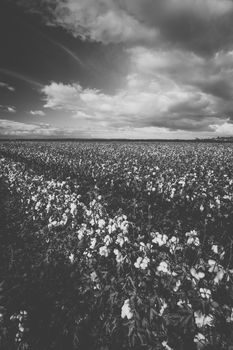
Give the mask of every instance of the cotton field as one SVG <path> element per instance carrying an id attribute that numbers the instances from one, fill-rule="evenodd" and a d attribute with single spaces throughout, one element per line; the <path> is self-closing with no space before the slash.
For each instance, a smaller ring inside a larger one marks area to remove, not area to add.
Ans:
<path id="1" fill-rule="evenodd" d="M 0 145 L 0 172 L 2 239 L 0 299 L 0 349 L 65 349 L 119 350 L 140 349 L 232 349 L 233 339 L 233 144 L 169 142 L 128 142 L 2 141 Z"/>

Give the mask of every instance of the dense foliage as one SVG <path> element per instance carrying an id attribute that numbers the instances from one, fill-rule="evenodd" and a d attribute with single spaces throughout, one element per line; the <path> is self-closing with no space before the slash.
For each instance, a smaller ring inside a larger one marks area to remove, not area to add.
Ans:
<path id="1" fill-rule="evenodd" d="M 0 208 L 1 212 L 0 313 L 0 348 L 5 350 L 22 349 L 43 350 L 90 349 L 94 350 L 153 349 L 159 350 L 182 349 L 233 349 L 233 235 L 233 145 L 195 143 L 45 142 L 14 141 L 0 143 Z"/>

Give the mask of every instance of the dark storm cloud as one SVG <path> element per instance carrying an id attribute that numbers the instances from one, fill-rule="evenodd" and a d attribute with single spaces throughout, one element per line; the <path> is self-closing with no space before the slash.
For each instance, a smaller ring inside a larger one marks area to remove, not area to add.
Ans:
<path id="1" fill-rule="evenodd" d="M 61 53 L 66 54 L 71 61 L 63 66 L 62 74 L 56 69 L 53 74 L 51 56 L 48 61 L 51 65 L 51 70 L 40 74 L 49 77 L 39 88 L 43 105 L 32 107 L 27 111 L 41 111 L 43 107 L 68 116 L 71 124 L 76 125 L 84 132 L 107 130 L 129 130 L 163 128 L 167 130 L 182 130 L 187 133 L 193 131 L 207 133 L 227 130 L 233 119 L 233 0 L 64 0 L 33 0 L 29 2 L 25 0 L 17 0 L 20 9 L 26 9 L 26 13 L 41 19 L 47 31 L 53 29 L 56 36 L 51 36 L 46 32 L 36 35 L 39 43 L 42 38 L 57 52 L 59 58 Z M 70 64 L 76 65 L 72 75 L 69 71 Z M 36 59 L 32 71 L 40 65 Z M 60 59 L 55 59 L 56 64 Z"/>
<path id="2" fill-rule="evenodd" d="M 233 85 L 231 82 L 224 80 L 220 78 L 215 78 L 217 79 L 209 79 L 211 80 L 205 82 L 201 82 L 199 85 L 202 91 L 220 98 L 227 101 L 232 100 L 233 96 Z"/>
<path id="3" fill-rule="evenodd" d="M 48 24 L 56 26 L 60 26 L 71 32 L 74 36 L 78 36 L 85 40 L 90 40 L 99 41 L 105 43 L 116 43 L 121 42 L 131 44 L 138 43 L 148 45 L 168 45 L 180 47 L 202 54 L 211 54 L 222 49 L 226 49 L 232 47 L 233 25 L 233 0 L 123 0 L 69 0 L 65 1 L 57 0 L 43 0 L 30 2 L 30 7 L 27 1 L 18 0 L 18 2 L 29 8 L 32 11 L 40 13 Z"/>
<path id="4" fill-rule="evenodd" d="M 134 14 L 138 18 L 152 28 L 159 29 L 161 36 L 161 44 L 165 45 L 169 44 L 173 46 L 182 47 L 189 50 L 203 54 L 211 54 L 221 49 L 232 47 L 233 40 L 232 39 L 233 29 L 232 25 L 233 17 L 233 2 L 230 0 L 225 0 L 221 1 L 217 0 L 147 0 L 143 1 L 139 0 L 132 1 L 126 0 L 126 4 L 127 10 Z M 123 5 L 124 1 L 118 1 Z"/>

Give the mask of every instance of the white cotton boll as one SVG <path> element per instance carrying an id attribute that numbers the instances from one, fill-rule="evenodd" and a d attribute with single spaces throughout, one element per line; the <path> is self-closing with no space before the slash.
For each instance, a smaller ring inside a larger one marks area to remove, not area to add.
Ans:
<path id="1" fill-rule="evenodd" d="M 181 284 L 181 282 L 179 279 L 176 283 L 176 284 L 173 289 L 176 293 L 177 292 Z"/>
<path id="2" fill-rule="evenodd" d="M 38 201 L 35 206 L 35 210 L 39 210 L 39 209 L 41 205 L 41 201 Z"/>
<path id="3" fill-rule="evenodd" d="M 99 253 L 102 257 L 103 256 L 107 257 L 109 255 L 109 251 L 106 246 L 103 246 L 99 248 Z"/>
<path id="4" fill-rule="evenodd" d="M 233 307 L 231 310 L 230 322 L 232 322 L 233 320 Z"/>
<path id="5" fill-rule="evenodd" d="M 109 224 L 107 227 L 108 232 L 109 234 L 113 233 L 113 230 L 112 225 Z"/>
<path id="6" fill-rule="evenodd" d="M 223 279 L 225 272 L 223 269 L 219 269 L 214 279 L 214 283 L 217 284 Z"/>
<path id="7" fill-rule="evenodd" d="M 49 202 L 46 207 L 46 212 L 48 213 L 51 207 L 51 203 Z"/>
<path id="8" fill-rule="evenodd" d="M 78 232 L 78 239 L 81 240 L 84 236 L 84 232 L 81 230 L 79 231 Z"/>
<path id="9" fill-rule="evenodd" d="M 144 243 L 142 242 L 140 242 L 140 246 L 139 249 L 141 252 L 145 252 L 146 251 L 146 247 Z"/>
<path id="10" fill-rule="evenodd" d="M 70 207 L 70 211 L 73 217 L 77 214 L 77 205 L 75 203 L 71 203 Z"/>
<path id="11" fill-rule="evenodd" d="M 161 317 L 168 306 L 168 304 L 164 301 L 166 300 L 160 299 L 162 304 L 161 307 L 160 312 L 159 313 Z"/>
<path id="12" fill-rule="evenodd" d="M 211 291 L 209 289 L 205 288 L 200 288 L 200 293 L 202 298 L 209 299 L 211 296 Z"/>
<path id="13" fill-rule="evenodd" d="M 20 332 L 24 333 L 22 332 L 24 332 L 24 328 L 21 323 L 18 328 Z"/>
<path id="14" fill-rule="evenodd" d="M 135 261 L 134 265 L 136 268 L 140 268 L 141 260 L 142 262 L 142 257 L 138 257 L 136 263 Z"/>
<path id="15" fill-rule="evenodd" d="M 130 307 L 129 299 L 126 299 L 122 307 L 121 312 L 121 317 L 123 318 L 127 317 L 125 318 L 130 319 L 133 317 L 133 313 Z"/>
<path id="16" fill-rule="evenodd" d="M 118 249 L 114 249 L 114 253 L 116 256 L 116 262 L 118 263 L 122 263 L 124 259 L 122 254 L 121 253 Z"/>
<path id="17" fill-rule="evenodd" d="M 209 259 L 208 262 L 209 266 L 210 266 L 208 270 L 210 272 L 217 272 L 218 270 L 218 266 L 216 261 L 212 259 Z"/>
<path id="18" fill-rule="evenodd" d="M 90 225 L 93 226 L 95 225 L 95 220 L 92 218 L 90 221 Z"/>
<path id="19" fill-rule="evenodd" d="M 91 238 L 90 249 L 94 249 L 97 241 L 98 240 L 94 237 L 95 238 Z"/>
<path id="20" fill-rule="evenodd" d="M 128 231 L 128 222 L 127 221 L 123 221 L 120 225 L 120 229 L 125 233 L 129 232 Z"/>
<path id="21" fill-rule="evenodd" d="M 155 233 L 153 233 L 151 234 L 153 239 L 152 238 L 152 242 L 159 245 L 160 246 L 161 246 L 165 245 L 168 239 L 168 236 L 164 234 L 164 235 L 161 234 L 157 232 Z"/>
<path id="22" fill-rule="evenodd" d="M 10 316 L 10 320 L 13 321 L 17 318 L 16 314 L 14 314 Z"/>
<path id="23" fill-rule="evenodd" d="M 197 231 L 195 230 L 191 230 L 191 231 L 186 233 L 185 236 L 188 237 L 196 237 L 197 235 Z"/>
<path id="24" fill-rule="evenodd" d="M 203 312 L 199 311 L 195 311 L 197 312 L 194 312 L 194 316 L 195 322 L 198 328 L 202 328 L 202 327 L 207 325 L 210 326 L 213 324 L 213 316 L 211 315 L 205 315 L 201 313 Z"/>
<path id="25" fill-rule="evenodd" d="M 205 277 L 205 273 L 201 271 L 197 272 L 195 268 L 193 266 L 190 270 L 191 275 L 198 280 L 199 280 Z"/>
<path id="26" fill-rule="evenodd" d="M 163 341 L 162 343 L 163 347 L 167 350 L 172 350 L 174 349 L 170 347 L 166 341 Z"/>
<path id="27" fill-rule="evenodd" d="M 202 212 L 204 211 L 204 207 L 203 204 L 201 204 L 200 209 L 201 213 Z"/>
<path id="28" fill-rule="evenodd" d="M 190 245 L 199 246 L 200 244 L 199 238 L 195 237 L 189 237 L 187 241 L 187 244 Z"/>
<path id="29" fill-rule="evenodd" d="M 218 264 L 215 260 L 211 259 L 208 260 L 209 267 L 208 271 L 212 273 L 216 273 L 214 280 L 214 283 L 217 284 L 223 279 L 225 272 L 225 271 L 222 266 Z"/>
<path id="30" fill-rule="evenodd" d="M 120 234 L 119 233 L 116 240 L 116 244 L 117 242 L 120 246 L 121 248 L 125 242 L 125 238 Z"/>
<path id="31" fill-rule="evenodd" d="M 142 261 L 140 265 L 140 268 L 144 270 L 147 268 L 150 261 L 150 259 L 146 257 L 142 260 Z"/>
<path id="32" fill-rule="evenodd" d="M 112 241 L 112 238 L 108 235 L 106 235 L 104 239 L 104 242 L 107 247 Z"/>
<path id="33" fill-rule="evenodd" d="M 184 300 L 180 300 L 177 302 L 177 306 L 182 307 L 185 303 L 185 301 Z"/>
<path id="34" fill-rule="evenodd" d="M 66 213 L 63 213 L 62 218 L 62 220 L 60 222 L 61 225 L 66 225 L 67 221 L 68 221 L 68 217 Z"/>
<path id="35" fill-rule="evenodd" d="M 205 347 L 208 342 L 205 336 L 201 333 L 197 333 L 194 339 L 194 341 L 197 345 L 197 349 L 200 350 Z"/>
<path id="36" fill-rule="evenodd" d="M 150 261 L 151 260 L 147 257 L 141 258 L 143 257 L 138 257 L 136 262 L 134 264 L 135 267 L 139 269 L 145 270 L 147 268 Z"/>
<path id="37" fill-rule="evenodd" d="M 158 267 L 157 266 L 157 271 L 159 272 L 168 273 L 168 274 L 170 273 L 168 263 L 164 261 L 163 261 L 161 262 L 160 263 Z"/>
<path id="38" fill-rule="evenodd" d="M 217 245 L 213 245 L 211 249 L 215 254 L 218 254 L 218 246 Z"/>
<path id="39" fill-rule="evenodd" d="M 101 229 L 104 228 L 105 224 L 105 220 L 103 219 L 99 219 L 98 223 L 98 227 Z"/>
<path id="40" fill-rule="evenodd" d="M 172 236 L 167 243 L 168 246 L 171 253 L 174 253 L 175 251 L 175 250 L 179 249 L 179 238 L 178 238 L 174 236 Z"/>
<path id="41" fill-rule="evenodd" d="M 94 271 L 90 274 L 91 280 L 92 282 L 96 281 L 97 277 L 97 275 L 95 271 Z"/>
<path id="42" fill-rule="evenodd" d="M 53 221 L 48 224 L 48 228 L 50 228 L 58 226 L 58 222 L 55 220 Z"/>
<path id="43" fill-rule="evenodd" d="M 179 238 L 178 238 L 174 236 L 172 236 L 169 241 L 169 244 L 178 244 L 179 242 Z"/>
<path id="44" fill-rule="evenodd" d="M 74 254 L 72 252 L 69 256 L 69 259 L 72 264 L 74 261 Z"/>

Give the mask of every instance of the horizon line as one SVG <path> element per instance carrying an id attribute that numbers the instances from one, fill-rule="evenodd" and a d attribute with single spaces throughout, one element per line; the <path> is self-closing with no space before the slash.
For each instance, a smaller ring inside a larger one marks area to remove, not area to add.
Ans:
<path id="1" fill-rule="evenodd" d="M 228 141 L 229 142 L 233 142 L 233 135 L 231 136 L 220 136 L 209 138 L 195 138 L 189 139 L 175 138 L 170 138 L 166 139 L 162 138 L 147 139 L 133 138 L 92 138 L 72 137 L 74 138 L 66 137 L 40 137 L 34 138 L 30 137 L 24 138 L 26 137 L 8 137 L 0 136 L 0 141 L 64 141 L 62 142 L 69 141 L 102 141 L 109 142 L 113 141 L 128 142 L 204 142 L 224 142 Z"/>

